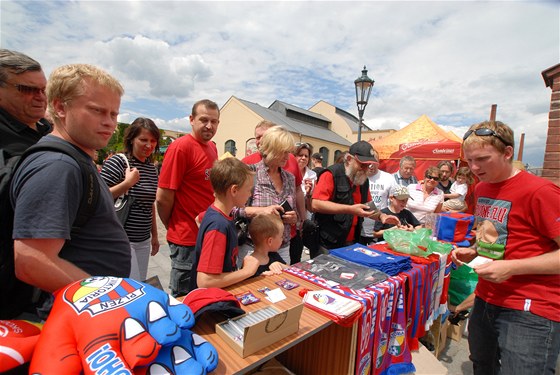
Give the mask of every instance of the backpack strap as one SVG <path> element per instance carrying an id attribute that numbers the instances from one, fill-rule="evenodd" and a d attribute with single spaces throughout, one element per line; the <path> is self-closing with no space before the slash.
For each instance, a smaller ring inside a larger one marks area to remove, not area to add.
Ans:
<path id="1" fill-rule="evenodd" d="M 73 145 L 66 143 L 51 141 L 43 141 L 28 148 L 19 160 L 18 167 L 26 157 L 33 153 L 41 151 L 51 151 L 63 153 L 73 158 L 79 165 L 81 172 L 84 189 L 76 217 L 73 223 L 71 233 L 74 234 L 79 232 L 80 228 L 84 226 L 95 211 L 98 203 L 100 191 L 100 186 L 96 174 L 98 173 L 91 159 L 86 156 Z"/>

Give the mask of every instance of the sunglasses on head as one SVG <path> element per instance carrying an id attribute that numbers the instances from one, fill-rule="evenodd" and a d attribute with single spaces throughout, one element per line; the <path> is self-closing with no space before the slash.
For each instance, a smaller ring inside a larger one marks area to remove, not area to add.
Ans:
<path id="1" fill-rule="evenodd" d="M 473 133 L 478 136 L 492 136 L 497 138 L 503 143 L 507 146 L 514 146 L 509 142 L 508 142 L 502 137 L 493 130 L 492 129 L 484 128 L 478 128 L 480 129 L 473 130 L 469 130 L 464 134 L 463 141 L 467 139 Z"/>
<path id="2" fill-rule="evenodd" d="M 306 143 L 297 142 L 295 145 L 296 148 L 304 148 L 309 149 L 311 148 L 310 144 Z"/>
<path id="3" fill-rule="evenodd" d="M 45 88 L 41 88 L 30 86 L 19 84 L 15 84 L 7 83 L 10 85 L 14 87 L 21 93 L 27 95 L 32 95 L 45 94 L 46 90 Z"/>

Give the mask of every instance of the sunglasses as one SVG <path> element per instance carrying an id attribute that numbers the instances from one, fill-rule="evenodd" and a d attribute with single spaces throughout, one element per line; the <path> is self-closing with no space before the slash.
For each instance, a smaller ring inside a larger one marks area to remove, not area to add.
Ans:
<path id="1" fill-rule="evenodd" d="M 377 164 L 378 165 L 380 163 L 376 162 L 368 163 L 364 163 L 360 162 L 357 158 L 353 156 L 353 158 L 360 167 L 361 169 L 365 170 L 372 169 L 374 168 L 373 164 Z"/>
<path id="2" fill-rule="evenodd" d="M 463 141 L 467 139 L 473 133 L 478 136 L 492 136 L 498 138 L 501 142 L 507 146 L 514 146 L 509 142 L 507 142 L 504 138 L 499 135 L 493 130 L 486 128 L 478 128 L 480 129 L 473 130 L 469 130 L 464 134 Z"/>
<path id="3" fill-rule="evenodd" d="M 10 83 L 8 84 L 14 87 L 21 93 L 27 95 L 33 95 L 44 94 L 45 96 L 46 90 L 45 88 L 41 88 L 30 86 L 19 84 L 12 84 Z"/>
<path id="4" fill-rule="evenodd" d="M 297 142 L 299 143 L 295 143 L 295 147 L 298 148 L 302 148 L 311 149 L 311 148 L 310 144 L 306 143 L 305 143 Z"/>
<path id="5" fill-rule="evenodd" d="M 436 182 L 440 180 L 440 177 L 439 176 L 435 176 L 425 175 L 425 177 L 426 179 L 436 181 Z"/>

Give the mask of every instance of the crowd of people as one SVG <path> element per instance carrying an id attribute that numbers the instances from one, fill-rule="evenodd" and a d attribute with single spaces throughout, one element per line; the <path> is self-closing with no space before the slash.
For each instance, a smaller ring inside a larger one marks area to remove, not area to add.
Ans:
<path id="1" fill-rule="evenodd" d="M 162 165 L 156 168 L 153 158 L 159 147 L 160 132 L 152 119 L 139 117 L 126 129 L 123 152 L 106 159 L 99 174 L 93 162 L 96 151 L 106 147 L 115 129 L 124 89 L 117 79 L 99 68 L 88 64 L 69 64 L 54 69 L 47 80 L 39 63 L 20 52 L 0 49 L 0 149 L 5 160 L 22 155 L 32 144 L 48 142 L 62 144 L 76 149 L 95 172 L 93 181 L 84 181 L 83 166 L 76 158 L 55 150 L 41 150 L 25 158 L 14 174 L 9 191 L 9 203 L 13 208 L 13 260 L 16 278 L 42 292 L 19 312 L 19 316 L 47 317 L 54 290 L 94 274 L 146 280 L 149 257 L 159 251 L 156 214 L 165 226 L 171 259 L 170 290 L 173 296 L 184 296 L 197 287 L 226 287 L 256 275 L 280 274 L 284 268 L 301 260 L 306 224 L 312 222 L 317 233 L 312 257 L 354 243 L 369 245 L 383 239 L 383 233 L 393 228 L 412 231 L 425 224 L 427 215 L 446 211 L 474 213 L 478 219 L 477 246 L 456 249 L 451 256 L 458 266 L 469 262 L 481 253 L 480 244 L 492 244 L 496 252 L 491 262 L 475 267 L 479 279 L 469 329 L 470 352 L 476 373 L 553 373 L 560 348 L 560 225 L 559 186 L 513 167 L 513 131 L 500 121 L 476 123 L 464 134 L 463 147 L 467 166 L 445 161 L 425 169 L 419 180 L 415 158 L 405 155 L 400 161 L 398 171 L 392 174 L 380 169 L 380 158 L 369 142 L 354 142 L 338 162 L 327 166 L 309 143 L 296 143 L 290 132 L 270 121 L 259 122 L 254 131 L 258 152 L 240 160 L 233 157 L 218 160 L 218 149 L 212 140 L 220 125 L 220 106 L 208 99 L 196 101 L 188 118 L 193 131 L 169 144 Z M 125 222 L 118 220 L 113 202 L 125 193 L 134 198 Z M 78 228 L 74 225 L 84 214 L 81 203 L 90 183 L 97 189 L 85 223 Z M 245 217 L 249 223 L 249 240 L 240 246 L 234 220 Z"/>

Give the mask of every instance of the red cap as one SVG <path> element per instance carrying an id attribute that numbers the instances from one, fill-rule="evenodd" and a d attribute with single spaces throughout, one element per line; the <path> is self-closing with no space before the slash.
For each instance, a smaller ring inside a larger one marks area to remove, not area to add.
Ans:
<path id="1" fill-rule="evenodd" d="M 213 311 L 221 313 L 229 318 L 244 314 L 245 312 L 240 308 L 240 304 L 234 295 L 220 288 L 198 288 L 186 295 L 183 301 L 192 311 L 196 319 L 203 313 L 207 311 Z"/>

